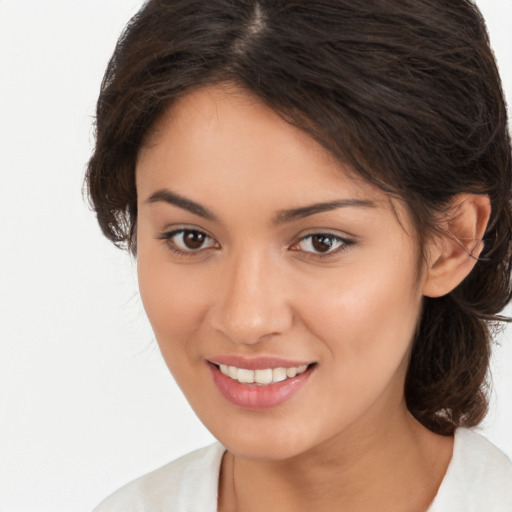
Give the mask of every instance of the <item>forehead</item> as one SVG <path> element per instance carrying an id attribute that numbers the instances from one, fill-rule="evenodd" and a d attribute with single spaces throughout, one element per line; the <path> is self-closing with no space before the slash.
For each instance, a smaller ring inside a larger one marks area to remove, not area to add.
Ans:
<path id="1" fill-rule="evenodd" d="M 339 195 L 341 189 L 354 198 L 364 196 L 375 201 L 387 201 L 387 195 L 355 174 L 348 166 L 342 164 L 329 152 L 303 131 L 291 125 L 255 96 L 231 86 L 224 85 L 207 87 L 192 92 L 178 100 L 157 123 L 139 154 L 137 162 L 137 186 L 139 191 L 149 180 L 156 184 L 172 181 L 174 187 L 193 184 L 198 191 L 205 187 L 227 182 L 243 191 L 260 189 L 265 184 L 270 194 L 272 188 L 280 183 L 287 185 L 289 192 L 303 190 L 304 195 L 317 189 Z"/>

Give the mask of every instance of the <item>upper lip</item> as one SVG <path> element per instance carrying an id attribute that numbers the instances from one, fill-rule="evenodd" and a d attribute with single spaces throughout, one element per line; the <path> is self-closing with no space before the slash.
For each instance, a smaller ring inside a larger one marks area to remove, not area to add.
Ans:
<path id="1" fill-rule="evenodd" d="M 235 355 L 221 355 L 208 359 L 208 361 L 218 366 L 220 365 L 233 366 L 239 368 L 254 370 L 260 369 L 289 368 L 312 364 L 312 361 L 306 361 L 290 360 L 271 356 L 247 357 Z"/>

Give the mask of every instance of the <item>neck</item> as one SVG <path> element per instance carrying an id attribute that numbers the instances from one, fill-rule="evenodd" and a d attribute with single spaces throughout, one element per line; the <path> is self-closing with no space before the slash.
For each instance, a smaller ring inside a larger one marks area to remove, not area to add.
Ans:
<path id="1" fill-rule="evenodd" d="M 374 510 L 397 512 L 401 510 L 424 512 L 434 497 L 445 473 L 452 453 L 453 439 L 435 435 L 419 424 L 408 412 L 403 404 L 394 415 L 386 415 L 386 423 L 369 420 L 366 427 L 360 423 L 335 437 L 308 451 L 287 460 L 252 460 L 236 457 L 228 453 L 223 462 L 221 477 L 219 510 L 223 512 L 239 511 L 250 512 L 265 510 L 269 512 L 278 512 L 321 510 L 325 512 L 344 510 L 352 512 Z"/>

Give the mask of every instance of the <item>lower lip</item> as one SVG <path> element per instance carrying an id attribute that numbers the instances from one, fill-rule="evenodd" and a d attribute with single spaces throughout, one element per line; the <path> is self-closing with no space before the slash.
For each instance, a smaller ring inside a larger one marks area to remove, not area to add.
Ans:
<path id="1" fill-rule="evenodd" d="M 210 362 L 208 365 L 212 374 L 214 382 L 222 395 L 230 402 L 235 405 L 246 409 L 259 410 L 272 408 L 280 405 L 288 401 L 294 396 L 304 387 L 310 376 L 313 370 L 313 366 L 308 367 L 306 371 L 296 376 L 277 383 L 266 385 L 243 384 L 221 373 L 219 368 Z"/>

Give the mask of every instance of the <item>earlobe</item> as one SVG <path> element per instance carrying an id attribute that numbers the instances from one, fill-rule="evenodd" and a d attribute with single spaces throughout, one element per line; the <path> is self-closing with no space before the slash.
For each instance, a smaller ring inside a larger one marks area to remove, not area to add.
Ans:
<path id="1" fill-rule="evenodd" d="M 475 265 L 484 246 L 482 239 L 485 233 L 491 212 L 490 200 L 487 195 L 460 194 L 454 197 L 452 205 L 441 224 L 443 232 L 430 241 L 427 248 L 428 258 L 426 273 L 423 285 L 423 295 L 430 297 L 440 297 L 450 292 L 460 284 L 469 274 Z"/>

